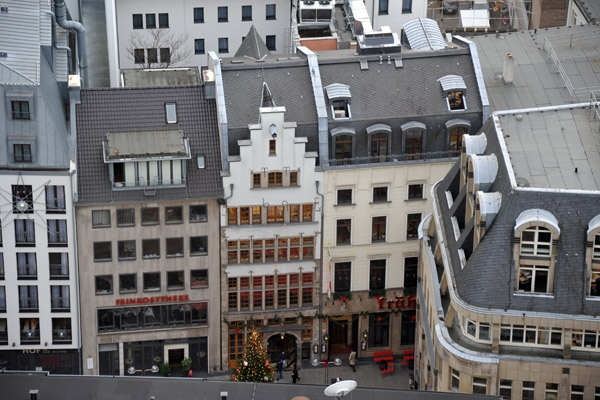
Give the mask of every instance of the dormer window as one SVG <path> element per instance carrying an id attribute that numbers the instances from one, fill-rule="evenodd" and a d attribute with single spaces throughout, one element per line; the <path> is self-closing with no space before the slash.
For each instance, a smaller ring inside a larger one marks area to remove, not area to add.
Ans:
<path id="1" fill-rule="evenodd" d="M 596 215 L 588 224 L 586 250 L 586 259 L 588 282 L 588 296 L 600 297 L 600 215 Z"/>
<path id="2" fill-rule="evenodd" d="M 168 103 L 166 104 L 165 105 L 166 115 L 166 119 L 168 124 L 172 124 L 177 123 L 176 104 L 174 103 Z"/>
<path id="3" fill-rule="evenodd" d="M 350 102 L 351 96 L 350 90 L 348 85 L 338 83 L 334 83 L 325 87 L 327 94 L 331 107 L 331 111 L 333 119 L 346 119 L 351 118 Z"/>
<path id="4" fill-rule="evenodd" d="M 467 109 L 466 98 L 466 86 L 462 77 L 457 75 L 447 75 L 438 79 L 441 85 L 449 111 L 459 111 Z"/>
<path id="5" fill-rule="evenodd" d="M 553 293 L 554 269 L 556 258 L 553 248 L 558 242 L 560 231 L 556 218 L 547 211 L 539 209 L 529 209 L 521 213 L 516 220 L 515 231 L 515 249 L 514 253 L 515 263 L 515 288 L 516 292 L 533 293 Z"/>

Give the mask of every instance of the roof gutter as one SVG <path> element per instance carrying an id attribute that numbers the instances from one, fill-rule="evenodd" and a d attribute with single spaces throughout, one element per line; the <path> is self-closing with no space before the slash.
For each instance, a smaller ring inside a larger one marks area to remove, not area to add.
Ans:
<path id="1" fill-rule="evenodd" d="M 454 36 L 454 40 L 459 42 L 468 46 L 472 60 L 474 70 L 477 83 L 482 105 L 482 124 L 486 122 L 490 115 L 490 106 L 486 88 L 482 70 L 479 58 L 476 44 L 472 41 L 465 38 L 461 36 Z"/>
<path id="2" fill-rule="evenodd" d="M 63 28 L 69 30 L 74 29 L 77 33 L 77 41 L 79 62 L 79 66 L 83 80 L 84 87 L 88 87 L 87 68 L 87 52 L 85 28 L 82 24 L 76 21 L 68 20 L 66 18 L 66 8 L 64 0 L 55 0 L 56 23 Z"/>

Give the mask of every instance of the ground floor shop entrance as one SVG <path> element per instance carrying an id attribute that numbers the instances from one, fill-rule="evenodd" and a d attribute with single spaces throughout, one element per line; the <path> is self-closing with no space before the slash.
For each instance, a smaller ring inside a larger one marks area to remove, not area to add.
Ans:
<path id="1" fill-rule="evenodd" d="M 80 374 L 79 354 L 78 350 L 72 349 L 57 350 L 28 349 L 24 350 L 18 350 L 0 351 L 0 369 L 30 371 L 48 371 L 53 374 Z"/>

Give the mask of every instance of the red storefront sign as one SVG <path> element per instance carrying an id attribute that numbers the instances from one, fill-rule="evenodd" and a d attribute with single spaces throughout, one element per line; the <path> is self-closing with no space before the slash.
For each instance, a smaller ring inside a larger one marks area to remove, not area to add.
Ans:
<path id="1" fill-rule="evenodd" d="M 385 297 L 375 297 L 378 304 L 378 308 L 381 309 L 388 308 L 386 309 L 401 308 L 415 308 L 416 304 L 415 295 L 410 295 L 405 298 L 404 296 L 397 296 L 393 299 L 388 299 Z"/>
<path id="2" fill-rule="evenodd" d="M 184 295 L 163 296 L 149 297 L 128 298 L 124 299 L 116 299 L 116 305 L 119 306 L 127 305 L 146 304 L 154 304 L 169 303 L 189 301 L 189 295 Z"/>

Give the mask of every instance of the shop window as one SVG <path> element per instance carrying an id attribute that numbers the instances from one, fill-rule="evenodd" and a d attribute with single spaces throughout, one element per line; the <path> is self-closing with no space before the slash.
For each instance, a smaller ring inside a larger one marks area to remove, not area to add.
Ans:
<path id="1" fill-rule="evenodd" d="M 95 279 L 95 286 L 96 294 L 112 294 L 113 292 L 113 279 L 112 275 L 104 275 L 102 276 L 96 276 Z"/>
<path id="2" fill-rule="evenodd" d="M 407 240 L 414 240 L 418 239 L 418 227 L 421 221 L 421 215 L 420 213 L 417 213 L 413 214 L 408 214 L 407 217 Z"/>
<path id="3" fill-rule="evenodd" d="M 117 217 L 117 226 L 120 227 L 125 227 L 134 226 L 135 224 L 135 209 L 119 209 L 116 211 Z"/>
<path id="4" fill-rule="evenodd" d="M 423 199 L 423 184 L 409 184 L 408 187 L 408 200 L 419 200 Z"/>
<path id="5" fill-rule="evenodd" d="M 199 255 L 206 255 L 208 249 L 207 244 L 207 240 L 208 242 L 207 236 L 199 236 L 197 237 L 190 237 L 190 253 L 192 256 Z"/>
<path id="6" fill-rule="evenodd" d="M 384 312 L 386 313 L 373 313 L 369 315 L 368 344 L 369 348 L 376 347 L 385 347 L 389 346 L 389 339 L 390 317 L 390 313 Z"/>
<path id="7" fill-rule="evenodd" d="M 180 290 L 185 288 L 184 277 L 184 271 L 168 271 L 167 274 L 167 289 L 170 290 Z"/>
<path id="8" fill-rule="evenodd" d="M 352 199 L 353 189 L 338 189 L 337 192 L 337 201 L 336 205 L 340 206 L 341 205 L 352 205 Z"/>
<path id="9" fill-rule="evenodd" d="M 190 277 L 191 287 L 192 289 L 199 288 L 204 288 L 208 287 L 208 270 L 206 269 L 198 269 L 196 270 L 191 270 L 190 273 Z"/>
<path id="10" fill-rule="evenodd" d="M 370 260 L 369 285 L 369 290 L 381 290 L 385 289 L 386 273 L 386 259 L 379 259 L 377 260 Z"/>
<path id="11" fill-rule="evenodd" d="M 351 289 L 351 262 L 336 262 L 334 266 L 334 291 L 337 293 L 349 292 Z"/>
<path id="12" fill-rule="evenodd" d="M 144 292 L 151 291 L 160 291 L 161 289 L 160 276 L 160 272 L 154 272 L 150 273 L 144 273 L 143 276 L 143 288 Z"/>
<path id="13" fill-rule="evenodd" d="M 119 293 L 133 293 L 137 292 L 137 274 L 120 274 L 119 277 Z"/>
<path id="14" fill-rule="evenodd" d="M 142 255 L 144 259 L 151 258 L 160 258 L 160 239 L 142 239 Z"/>
<path id="15" fill-rule="evenodd" d="M 94 262 L 105 261 L 112 261 L 112 249 L 111 242 L 93 242 L 94 254 Z"/>
<path id="16" fill-rule="evenodd" d="M 207 222 L 207 206 L 205 205 L 190 205 L 189 211 L 190 213 L 189 221 L 190 223 L 201 222 Z"/>
<path id="17" fill-rule="evenodd" d="M 126 241 L 118 241 L 118 260 L 136 260 L 136 240 L 128 240 Z"/>
<path id="18" fill-rule="evenodd" d="M 340 219 L 336 221 L 336 245 L 347 245 L 351 244 L 351 223 L 352 225 L 351 219 Z"/>
<path id="19" fill-rule="evenodd" d="M 184 257 L 184 238 L 166 238 L 166 253 L 167 257 Z"/>
<path id="20" fill-rule="evenodd" d="M 372 237 L 371 239 L 372 243 L 382 242 L 386 242 L 386 237 L 387 217 L 385 216 L 372 217 Z"/>
<path id="21" fill-rule="evenodd" d="M 487 378 L 477 377 L 473 377 L 472 386 L 472 393 L 475 394 L 486 394 L 487 392 Z"/>

